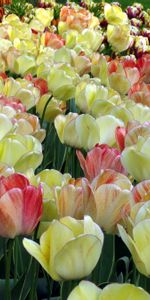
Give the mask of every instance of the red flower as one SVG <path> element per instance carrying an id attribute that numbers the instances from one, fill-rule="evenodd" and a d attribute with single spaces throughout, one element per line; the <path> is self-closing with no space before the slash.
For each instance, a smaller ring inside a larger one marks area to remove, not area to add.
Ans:
<path id="1" fill-rule="evenodd" d="M 5 237 L 13 238 L 18 235 L 26 235 L 31 234 L 39 222 L 42 214 L 42 194 L 41 185 L 37 188 L 31 185 L 30 184 L 27 178 L 23 175 L 15 173 L 7 177 L 0 176 L 0 236 Z"/>

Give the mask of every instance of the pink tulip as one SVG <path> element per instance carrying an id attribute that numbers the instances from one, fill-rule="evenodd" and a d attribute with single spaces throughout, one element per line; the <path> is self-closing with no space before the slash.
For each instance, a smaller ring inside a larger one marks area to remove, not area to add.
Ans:
<path id="1" fill-rule="evenodd" d="M 81 152 L 82 151 L 77 150 L 77 156 L 79 160 L 81 168 L 82 168 L 86 177 L 89 181 L 91 181 L 104 170 L 109 169 L 111 169 L 121 173 L 126 174 L 125 170 L 122 165 L 120 159 L 120 153 L 117 149 L 109 147 L 108 145 L 104 144 L 101 145 L 97 145 L 90 151 L 87 153 L 86 160 Z"/>
<path id="2" fill-rule="evenodd" d="M 7 177 L 1 176 L 0 179 L 0 236 L 5 237 L 13 238 L 18 235 L 30 235 L 37 225 L 41 217 L 42 213 L 42 194 L 41 185 L 37 188 L 31 185 L 30 184 L 27 178 L 23 175 L 15 173 Z"/>

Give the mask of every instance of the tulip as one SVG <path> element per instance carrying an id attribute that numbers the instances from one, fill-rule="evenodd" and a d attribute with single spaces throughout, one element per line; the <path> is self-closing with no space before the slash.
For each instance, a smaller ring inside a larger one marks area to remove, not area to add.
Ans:
<path id="1" fill-rule="evenodd" d="M 68 297 L 67 300 L 99 300 L 102 290 L 95 285 L 94 283 L 87 281 L 81 281 L 78 286 L 75 287 Z"/>
<path id="2" fill-rule="evenodd" d="M 59 193 L 57 194 L 56 203 L 59 217 L 71 216 L 77 219 L 83 219 L 85 214 L 86 215 L 90 215 L 94 221 L 96 218 L 96 206 L 92 189 L 86 178 L 83 178 L 75 180 L 70 180 L 70 182 L 62 187 Z"/>
<path id="3" fill-rule="evenodd" d="M 146 276 L 150 276 L 150 264 L 149 260 L 150 242 L 150 219 L 145 219 L 141 221 L 134 225 L 133 224 L 132 234 L 128 234 L 124 228 L 120 225 L 118 225 L 118 229 L 121 237 L 124 242 L 128 248 L 132 255 L 132 257 L 138 271 Z"/>
<path id="4" fill-rule="evenodd" d="M 79 148 L 90 149 L 94 147 L 94 145 L 98 143 L 100 139 L 100 134 L 98 126 L 94 118 L 91 116 L 87 114 L 83 115 L 79 115 L 75 113 L 69 113 L 68 115 L 64 116 L 60 115 L 56 117 L 54 122 L 57 133 L 61 142 L 69 145 L 73 147 Z"/>
<path id="5" fill-rule="evenodd" d="M 50 26 L 50 24 L 53 18 L 53 10 L 49 9 L 40 8 L 36 8 L 35 13 L 35 18 L 41 22 L 44 26 L 45 27 Z"/>
<path id="6" fill-rule="evenodd" d="M 44 109 L 46 106 L 46 110 L 44 116 L 44 120 L 47 120 L 45 121 L 50 122 L 54 120 L 57 115 L 60 115 L 65 113 L 66 107 L 66 102 L 58 100 L 54 98 L 53 98 L 48 102 L 49 98 L 50 100 L 51 95 L 52 94 L 48 93 L 42 96 L 36 106 L 36 110 L 39 114 L 41 118 L 43 115 Z"/>
<path id="7" fill-rule="evenodd" d="M 94 79 L 83 80 L 77 85 L 75 95 L 75 100 L 76 104 L 80 109 L 81 111 L 85 113 L 89 113 L 90 112 L 95 101 L 99 100 L 100 103 L 100 101 L 108 99 L 108 89 L 101 85 L 100 83 L 101 83 L 99 79 L 94 78 Z"/>
<path id="8" fill-rule="evenodd" d="M 114 148 L 110 148 L 109 146 L 105 145 L 96 145 L 92 150 L 87 153 L 86 160 L 84 157 L 81 152 L 82 151 L 77 150 L 76 153 L 80 163 L 80 165 L 86 177 L 89 181 L 91 181 L 104 170 L 107 169 L 111 169 L 121 173 L 125 174 L 125 171 L 121 163 L 120 158 L 121 153 L 116 149 Z"/>
<path id="9" fill-rule="evenodd" d="M 81 34 L 80 33 L 77 37 L 77 44 L 78 44 L 82 47 L 86 49 L 92 50 L 92 52 L 93 52 L 97 51 L 100 47 L 103 41 L 103 36 L 101 32 L 97 30 L 91 29 L 84 29 Z"/>
<path id="10" fill-rule="evenodd" d="M 41 143 L 45 138 L 45 130 L 40 128 L 39 118 L 35 115 L 34 115 L 27 113 L 18 113 L 13 120 L 14 125 L 15 123 L 16 129 L 13 131 L 17 134 L 24 135 L 32 135 L 38 139 Z"/>
<path id="11" fill-rule="evenodd" d="M 29 167 L 35 169 L 41 164 L 42 160 L 42 148 L 41 144 L 37 139 L 32 136 L 28 135 L 22 136 L 18 134 L 9 134 L 0 141 L 0 160 L 2 163 L 7 164 L 12 167 L 18 172 L 22 172 L 23 173 L 27 171 Z"/>
<path id="12" fill-rule="evenodd" d="M 96 223 L 100 225 L 104 229 L 106 233 L 111 234 L 116 233 L 117 229 L 117 224 L 122 220 L 123 212 L 129 212 L 133 201 L 132 192 L 131 194 L 132 185 L 129 179 L 124 175 L 116 172 L 112 170 L 105 170 L 102 174 L 98 175 L 93 181 L 91 185 L 92 185 L 92 189 L 94 194 L 94 198 L 96 206 L 96 220 L 95 218 Z"/>
<path id="13" fill-rule="evenodd" d="M 46 47 L 50 47 L 54 49 L 58 49 L 62 47 L 63 45 L 64 47 L 65 42 L 63 38 L 59 35 L 51 32 L 46 32 L 42 35 L 41 39 L 41 43 L 43 43 Z"/>
<path id="14" fill-rule="evenodd" d="M 125 148 L 122 153 L 121 157 L 121 161 L 124 167 L 127 171 L 130 174 L 138 181 L 147 180 L 145 179 L 150 179 L 150 172 L 149 168 L 150 158 L 149 152 L 150 136 L 150 128 L 149 124 L 142 125 L 136 127 L 129 131 L 130 132 L 126 135 L 125 142 Z"/>
<path id="15" fill-rule="evenodd" d="M 103 290 L 99 288 L 94 284 L 88 281 L 81 281 L 78 286 L 76 286 L 70 294 L 67 300 L 109 300 L 107 299 L 116 300 L 116 299 L 123 300 L 128 300 L 132 299 L 141 300 L 149 300 L 150 296 L 146 291 L 141 288 L 128 283 L 122 284 L 115 283 L 107 285 Z"/>
<path id="16" fill-rule="evenodd" d="M 58 218 L 58 213 L 56 205 L 56 199 L 57 193 L 61 190 L 63 186 L 67 185 L 70 179 L 71 179 L 71 175 L 67 173 L 66 174 L 62 174 L 58 171 L 53 169 L 50 170 L 46 169 L 38 173 L 35 177 L 33 173 L 28 177 L 32 185 L 38 186 L 40 182 L 43 190 L 43 212 L 39 228 L 39 230 L 44 230 L 42 229 L 46 223 Z"/>
<path id="17" fill-rule="evenodd" d="M 116 25 L 120 25 L 129 23 L 128 22 L 128 18 L 126 13 L 124 13 L 120 7 L 116 5 L 112 5 L 108 3 L 107 2 L 104 6 L 104 14 L 105 18 L 109 24 Z"/>
<path id="18" fill-rule="evenodd" d="M 78 81 L 78 77 L 77 75 L 71 66 L 70 67 L 66 65 L 67 66 L 63 65 L 59 67 L 54 66 L 50 68 L 49 74 L 47 79 L 48 81 L 48 87 L 50 91 L 51 93 L 52 91 L 53 96 L 61 100 L 65 100 L 66 101 L 74 97 L 75 91 L 75 86 L 77 79 Z"/>
<path id="19" fill-rule="evenodd" d="M 34 85 L 30 82 L 28 80 L 22 79 L 18 79 L 16 80 L 12 78 L 9 78 L 5 80 L 1 89 L 1 94 L 2 94 L 8 97 L 15 97 L 19 100 L 20 100 L 22 104 L 26 107 L 27 110 L 34 106 L 39 100 L 40 96 L 40 92 L 38 88 L 34 87 Z"/>
<path id="20" fill-rule="evenodd" d="M 150 180 L 146 180 L 144 181 L 143 181 L 138 184 L 134 187 L 132 191 L 135 203 L 142 202 L 150 200 Z"/>
<path id="21" fill-rule="evenodd" d="M 36 188 L 29 184 L 28 179 L 24 176 L 20 174 L 15 173 L 7 177 L 0 176 L 0 216 L 1 214 L 0 223 L 0 236 L 5 237 L 13 238 L 18 235 L 27 235 L 31 234 L 37 225 L 41 217 L 42 211 L 42 191 L 40 186 Z"/>
<path id="22" fill-rule="evenodd" d="M 79 279 L 89 275 L 92 271 L 96 265 L 99 259 L 102 249 L 103 244 L 104 236 L 99 226 L 95 224 L 89 216 L 85 216 L 84 220 L 78 221 L 70 217 L 66 217 L 59 220 L 61 221 L 54 220 L 50 225 L 48 229 L 44 232 L 40 238 L 40 245 L 31 240 L 27 239 L 23 239 L 23 244 L 26 249 L 42 266 L 50 275 L 53 279 L 57 281 L 64 280 Z"/>
<path id="23" fill-rule="evenodd" d="M 105 170 L 94 179 L 91 184 L 84 178 L 80 179 L 72 180 L 60 189 L 56 196 L 56 201 L 58 213 L 59 217 L 70 216 L 80 220 L 83 216 L 87 214 L 91 216 L 95 222 L 105 230 L 105 232 L 113 234 L 116 233 L 116 226 L 118 222 L 120 222 L 124 213 L 129 213 L 132 202 L 133 204 L 132 192 L 131 194 L 132 184 L 126 176 L 116 172 L 112 170 Z"/>
<path id="24" fill-rule="evenodd" d="M 130 35 L 130 29 L 129 25 L 125 24 L 126 25 L 108 25 L 107 30 L 107 37 L 108 41 L 114 50 L 114 51 L 119 52 L 121 52 L 127 50 L 131 44 L 132 40 L 131 36 Z"/>

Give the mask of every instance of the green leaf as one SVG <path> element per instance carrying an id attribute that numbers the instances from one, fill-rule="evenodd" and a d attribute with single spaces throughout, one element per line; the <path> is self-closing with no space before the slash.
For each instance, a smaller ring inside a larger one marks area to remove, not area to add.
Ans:
<path id="1" fill-rule="evenodd" d="M 77 281 L 73 280 L 71 281 L 67 281 L 62 283 L 61 290 L 61 297 L 60 299 L 62 300 L 66 300 L 73 289 L 78 285 L 80 281 Z"/>
<path id="2" fill-rule="evenodd" d="M 92 273 L 89 279 L 97 285 L 110 282 L 111 277 L 113 273 L 115 260 L 115 236 L 111 235 L 107 235 L 105 234 L 103 250 L 99 261 L 97 265 Z"/>

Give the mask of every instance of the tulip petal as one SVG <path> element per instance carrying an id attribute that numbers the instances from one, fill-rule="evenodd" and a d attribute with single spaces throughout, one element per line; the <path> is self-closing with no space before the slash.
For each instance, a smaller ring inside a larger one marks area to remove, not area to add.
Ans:
<path id="1" fill-rule="evenodd" d="M 47 261 L 45 257 L 41 251 L 40 246 L 35 242 L 26 238 L 24 238 L 23 241 L 23 245 L 30 255 L 32 255 L 41 265 L 49 274 L 49 270 Z"/>
<path id="2" fill-rule="evenodd" d="M 99 300 L 100 292 L 101 294 L 101 289 L 96 286 L 96 285 L 91 282 L 87 281 L 81 281 L 77 287 L 75 287 L 67 299 L 68 300 Z"/>
<path id="3" fill-rule="evenodd" d="M 82 235 L 68 242 L 56 255 L 54 260 L 55 268 L 60 277 L 66 280 L 77 279 L 83 278 L 91 273 L 98 261 L 101 253 L 101 241 L 96 237 L 92 235 L 88 234 L 86 235 Z"/>

